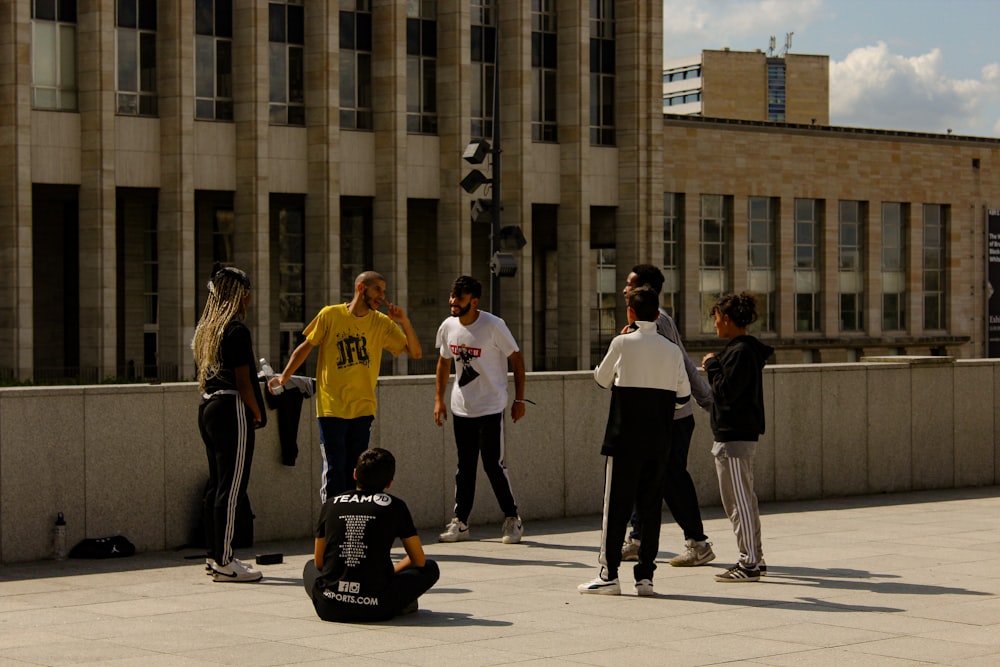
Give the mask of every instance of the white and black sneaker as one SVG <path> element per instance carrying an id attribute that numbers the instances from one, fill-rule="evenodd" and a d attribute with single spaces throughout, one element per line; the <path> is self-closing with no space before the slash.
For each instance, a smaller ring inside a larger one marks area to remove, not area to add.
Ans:
<path id="1" fill-rule="evenodd" d="M 610 595 L 621 595 L 621 586 L 618 578 L 607 580 L 600 575 L 591 581 L 578 585 L 578 591 L 583 594 Z"/>
<path id="2" fill-rule="evenodd" d="M 515 517 L 506 517 L 503 524 L 502 531 L 502 543 L 507 544 L 513 544 L 520 543 L 523 535 L 523 522 L 519 516 Z"/>
<path id="3" fill-rule="evenodd" d="M 223 565 L 216 563 L 213 566 L 213 581 L 218 582 L 254 582 L 258 581 L 263 577 L 262 572 L 248 565 L 237 559 L 233 559 L 230 563 Z"/>
<path id="4" fill-rule="evenodd" d="M 759 567 L 747 568 L 742 563 L 738 563 L 729 569 L 724 573 L 715 576 L 716 581 L 722 583 L 738 583 L 755 582 L 759 581 L 761 574 Z"/>
<path id="5" fill-rule="evenodd" d="M 637 596 L 644 597 L 651 597 L 655 595 L 652 579 L 642 579 L 635 582 L 635 589 Z"/>
<path id="6" fill-rule="evenodd" d="M 439 535 L 439 542 L 451 543 L 469 539 L 470 533 L 469 526 L 456 517 L 446 526 L 446 531 Z"/>

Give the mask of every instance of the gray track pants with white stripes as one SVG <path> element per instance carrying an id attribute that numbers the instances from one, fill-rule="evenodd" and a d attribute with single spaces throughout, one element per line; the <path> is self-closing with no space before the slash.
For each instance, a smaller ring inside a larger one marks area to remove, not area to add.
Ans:
<path id="1" fill-rule="evenodd" d="M 722 504 L 732 524 L 740 553 L 739 560 L 744 566 L 752 568 L 763 559 L 760 518 L 757 496 L 754 491 L 754 466 L 755 446 L 746 455 L 733 456 L 721 450 L 716 456 L 716 467 Z M 719 449 L 720 443 L 716 443 L 715 451 Z"/>

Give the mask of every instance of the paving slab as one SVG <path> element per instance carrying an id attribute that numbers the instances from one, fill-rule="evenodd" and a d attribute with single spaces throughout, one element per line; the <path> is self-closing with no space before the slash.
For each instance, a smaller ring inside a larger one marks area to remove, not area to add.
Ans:
<path id="1" fill-rule="evenodd" d="M 318 619 L 301 585 L 301 569 L 313 551 L 309 540 L 266 543 L 238 555 L 251 561 L 255 553 L 283 552 L 284 563 L 262 567 L 264 580 L 251 584 L 217 584 L 204 574 L 203 555 L 191 550 L 145 553 L 121 560 L 40 562 L 0 566 L 0 666 L 7 665 L 420 665 L 756 665 L 998 665 L 1000 655 L 1000 486 L 762 504 L 762 529 L 769 574 L 758 583 L 718 584 L 713 577 L 736 559 L 735 538 L 719 507 L 702 512 L 718 560 L 699 568 L 671 568 L 666 562 L 682 544 L 682 536 L 665 512 L 655 597 L 637 598 L 628 564 L 621 570 L 622 596 L 580 596 L 575 586 L 596 574 L 600 516 L 533 522 L 526 507 L 526 534 L 521 545 L 502 545 L 496 525 L 473 525 L 475 541 L 438 545 L 433 530 L 422 534 L 428 556 L 438 561 L 443 575 L 437 586 L 420 599 L 420 612 L 379 624 L 329 624 Z"/>

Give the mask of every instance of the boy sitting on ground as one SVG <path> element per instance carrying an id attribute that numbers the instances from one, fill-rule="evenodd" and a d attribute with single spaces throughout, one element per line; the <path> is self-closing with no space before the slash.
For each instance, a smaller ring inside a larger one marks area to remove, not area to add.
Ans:
<path id="1" fill-rule="evenodd" d="M 316 534 L 314 560 L 306 563 L 303 573 L 303 583 L 320 618 L 327 621 L 372 621 L 385 620 L 417 609 L 417 598 L 432 587 L 439 577 L 438 564 L 426 558 L 409 510 L 402 500 L 385 492 L 390 488 L 395 474 L 395 459 L 388 450 L 373 447 L 359 455 L 354 474 L 358 489 L 331 497 L 324 503 Z M 393 543 L 399 537 L 407 556 L 393 565 L 390 554 Z"/>

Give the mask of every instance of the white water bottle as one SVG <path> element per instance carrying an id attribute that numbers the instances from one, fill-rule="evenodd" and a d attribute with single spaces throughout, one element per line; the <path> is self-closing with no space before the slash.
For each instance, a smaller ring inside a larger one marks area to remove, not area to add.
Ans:
<path id="1" fill-rule="evenodd" d="M 65 560 L 67 557 L 66 534 L 66 523 L 63 512 L 59 512 L 53 529 L 53 558 L 56 560 Z"/>
<path id="2" fill-rule="evenodd" d="M 281 393 L 284 389 L 283 385 L 270 386 L 270 380 L 276 375 L 272 367 L 267 362 L 266 358 L 261 358 L 259 361 L 267 383 L 272 394 L 277 395 Z"/>

